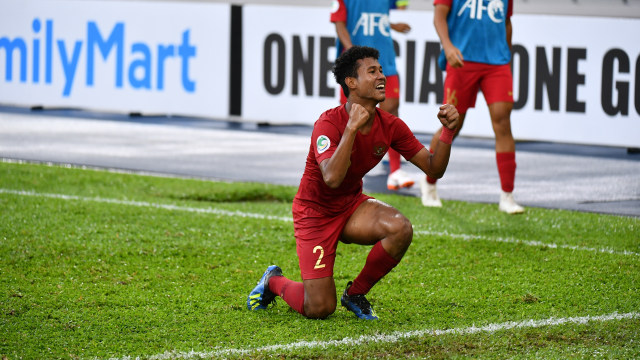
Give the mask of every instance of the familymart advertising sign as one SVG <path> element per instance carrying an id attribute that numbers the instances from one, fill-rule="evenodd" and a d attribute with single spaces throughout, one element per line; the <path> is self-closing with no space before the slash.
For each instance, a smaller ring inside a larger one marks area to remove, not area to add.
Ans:
<path id="1" fill-rule="evenodd" d="M 228 56 L 219 56 L 229 49 L 229 5 L 222 4 L 116 1 L 2 0 L 0 15 L 0 97 L 2 102 L 20 105 L 64 106 L 124 112 L 136 112 L 221 117 L 227 117 L 228 94 L 226 84 L 228 69 Z"/>

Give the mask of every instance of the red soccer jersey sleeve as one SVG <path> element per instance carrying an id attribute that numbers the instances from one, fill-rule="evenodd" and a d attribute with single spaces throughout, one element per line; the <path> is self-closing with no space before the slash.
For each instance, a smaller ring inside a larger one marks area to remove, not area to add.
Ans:
<path id="1" fill-rule="evenodd" d="M 340 21 L 346 22 L 347 20 L 347 12 L 346 7 L 343 0 L 334 0 L 333 2 L 330 20 L 333 23 Z"/>

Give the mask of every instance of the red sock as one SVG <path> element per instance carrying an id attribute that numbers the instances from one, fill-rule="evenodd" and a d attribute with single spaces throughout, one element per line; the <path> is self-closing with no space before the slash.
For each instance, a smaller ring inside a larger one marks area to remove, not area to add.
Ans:
<path id="1" fill-rule="evenodd" d="M 514 188 L 515 172 L 516 169 L 515 152 L 503 152 L 501 153 L 496 153 L 497 166 L 501 184 L 501 187 L 504 192 L 512 192 Z"/>
<path id="2" fill-rule="evenodd" d="M 390 173 L 392 173 L 397 170 L 401 168 L 401 163 L 400 154 L 396 151 L 390 148 L 389 149 L 388 153 L 389 159 Z"/>
<path id="3" fill-rule="evenodd" d="M 293 309 L 304 316 L 305 315 L 304 308 L 304 288 L 303 283 L 290 280 L 282 276 L 274 276 L 269 279 L 269 289 L 274 293 L 279 296 Z"/>
<path id="4" fill-rule="evenodd" d="M 353 283 L 348 292 L 348 295 L 359 294 L 367 294 L 372 287 L 383 277 L 391 271 L 399 262 L 389 255 L 383 247 L 381 242 L 377 242 L 372 248 L 366 260 L 365 266 L 353 282 Z"/>
<path id="5" fill-rule="evenodd" d="M 432 185 L 436 183 L 437 182 L 437 178 L 433 178 L 429 176 L 427 176 L 426 179 L 427 179 L 427 183 L 432 184 Z M 432 154 L 435 152 L 431 149 L 429 149 L 430 153 Z"/>

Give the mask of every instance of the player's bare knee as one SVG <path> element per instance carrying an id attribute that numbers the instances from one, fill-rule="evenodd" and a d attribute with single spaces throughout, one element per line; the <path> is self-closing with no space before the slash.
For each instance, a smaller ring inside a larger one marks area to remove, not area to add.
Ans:
<path id="1" fill-rule="evenodd" d="M 400 240 L 402 244 L 405 249 L 408 248 L 412 241 L 413 235 L 413 228 L 411 223 L 405 216 L 400 236 Z"/>
<path id="2" fill-rule="evenodd" d="M 411 222 L 407 218 L 401 214 L 396 214 L 393 218 L 388 229 L 390 238 L 393 238 L 395 244 L 399 247 L 405 249 L 410 245 L 412 240 L 413 234 L 413 230 Z"/>
<path id="3" fill-rule="evenodd" d="M 494 132 L 496 136 L 510 136 L 511 134 L 511 127 L 510 120 L 507 116 L 507 118 L 497 119 L 499 120 L 494 121 L 493 126 Z"/>
<path id="4" fill-rule="evenodd" d="M 318 304 L 309 308 L 310 309 L 305 309 L 305 314 L 307 318 L 314 319 L 324 319 L 334 313 L 336 309 L 336 303 L 331 304 L 327 303 L 321 303 L 323 304 Z"/>

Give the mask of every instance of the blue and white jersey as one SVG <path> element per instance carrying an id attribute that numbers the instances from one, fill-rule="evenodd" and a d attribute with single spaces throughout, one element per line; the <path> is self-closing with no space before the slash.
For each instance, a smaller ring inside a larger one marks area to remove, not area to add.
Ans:
<path id="1" fill-rule="evenodd" d="M 388 76 L 397 75 L 397 71 L 395 63 L 395 52 L 391 32 L 389 17 L 389 11 L 392 5 L 395 5 L 395 0 L 334 0 L 331 16 L 331 22 L 345 21 L 353 45 L 366 46 L 376 48 L 380 53 L 380 57 L 378 60 L 382 67 L 384 74 Z M 338 38 L 336 46 L 338 56 L 342 53 L 343 47 Z"/>
<path id="2" fill-rule="evenodd" d="M 435 0 L 433 5 L 440 4 L 451 6 L 447 19 L 450 40 L 462 53 L 464 61 L 468 61 L 496 65 L 503 65 L 509 63 L 511 59 L 511 52 L 507 43 L 506 22 L 511 15 L 512 0 Z M 444 70 L 446 66 L 446 58 L 442 50 L 439 60 L 439 65 Z"/>

